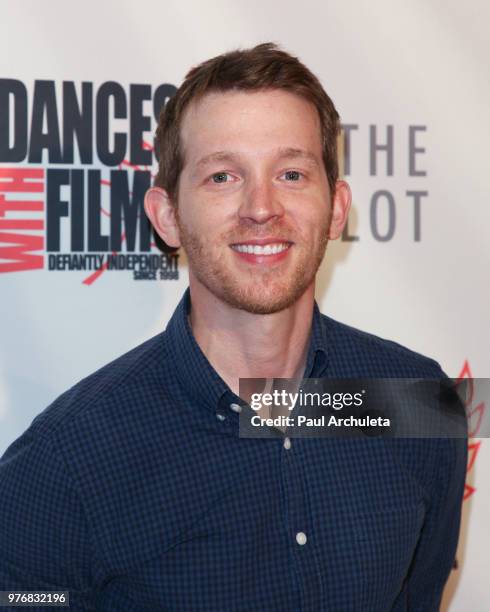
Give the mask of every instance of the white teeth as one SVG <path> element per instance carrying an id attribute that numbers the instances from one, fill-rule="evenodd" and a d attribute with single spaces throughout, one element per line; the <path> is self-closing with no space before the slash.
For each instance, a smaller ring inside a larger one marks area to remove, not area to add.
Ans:
<path id="1" fill-rule="evenodd" d="M 289 248 L 289 243 L 274 243 L 276 244 L 258 245 L 244 244 L 232 245 L 233 249 L 239 252 L 252 254 L 257 255 L 270 255 L 279 253 Z"/>

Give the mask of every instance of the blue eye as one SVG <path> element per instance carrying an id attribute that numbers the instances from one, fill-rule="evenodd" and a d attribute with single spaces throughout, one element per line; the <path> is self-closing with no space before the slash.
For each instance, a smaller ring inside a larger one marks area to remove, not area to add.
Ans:
<path id="1" fill-rule="evenodd" d="M 228 174 L 224 172 L 220 172 L 212 175 L 212 179 L 214 183 L 223 183 L 227 182 L 228 178 Z"/>
<path id="2" fill-rule="evenodd" d="M 286 177 L 286 180 L 293 181 L 297 181 L 301 178 L 301 173 L 297 171 L 293 170 L 292 170 L 284 172 L 284 176 Z"/>

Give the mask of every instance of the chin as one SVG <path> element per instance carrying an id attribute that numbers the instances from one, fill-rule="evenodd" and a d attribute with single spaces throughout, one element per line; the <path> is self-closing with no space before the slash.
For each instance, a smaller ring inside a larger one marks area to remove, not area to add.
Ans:
<path id="1" fill-rule="evenodd" d="M 219 299 L 233 307 L 250 313 L 264 315 L 277 313 L 288 308 L 294 304 L 303 294 L 307 287 L 297 285 L 289 290 L 279 290 L 273 291 L 265 289 L 259 290 L 259 288 L 255 287 L 248 291 L 243 288 L 233 291 L 227 291 L 226 287 L 222 287 L 220 292 Z"/>

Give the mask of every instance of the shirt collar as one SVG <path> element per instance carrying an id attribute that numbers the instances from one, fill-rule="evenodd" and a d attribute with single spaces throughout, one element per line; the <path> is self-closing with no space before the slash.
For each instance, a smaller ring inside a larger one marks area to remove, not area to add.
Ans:
<path id="1" fill-rule="evenodd" d="M 165 338 L 172 366 L 184 388 L 186 388 L 196 403 L 203 405 L 215 412 L 217 408 L 224 400 L 239 402 L 239 398 L 233 394 L 227 385 L 212 366 L 202 351 L 194 337 L 188 318 L 191 304 L 189 287 L 187 289 L 168 323 L 165 333 Z M 325 323 L 315 301 L 312 322 L 312 326 L 308 350 L 304 378 L 322 377 L 326 369 L 327 361 L 327 349 Z"/>
<path id="2" fill-rule="evenodd" d="M 327 338 L 326 326 L 316 300 L 314 304 L 310 342 L 308 350 L 304 378 L 317 378 L 323 376 L 326 370 L 328 361 Z"/>

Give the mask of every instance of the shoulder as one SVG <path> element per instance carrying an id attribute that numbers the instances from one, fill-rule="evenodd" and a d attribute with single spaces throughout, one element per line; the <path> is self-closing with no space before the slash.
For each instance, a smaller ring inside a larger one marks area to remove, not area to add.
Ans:
<path id="1" fill-rule="evenodd" d="M 115 359 L 81 380 L 54 400 L 51 404 L 35 417 L 29 428 L 31 434 L 48 436 L 68 428 L 73 421 L 81 422 L 86 418 L 94 420 L 117 416 L 120 421 L 135 410 L 136 399 L 150 395 L 155 387 L 161 385 L 162 365 L 165 360 L 165 350 L 164 333 L 160 333 Z"/>
<path id="2" fill-rule="evenodd" d="M 343 376 L 415 377 L 428 378 L 439 378 L 445 375 L 437 361 L 408 348 L 398 343 L 367 332 L 335 320 L 328 316 L 321 314 L 322 321 L 326 334 L 327 348 L 333 369 L 343 372 Z"/>
<path id="3" fill-rule="evenodd" d="M 23 508 L 29 509 L 28 521 L 32 528 L 52 539 L 52 533 L 66 533 L 68 541 L 60 540 L 66 559 L 53 548 L 56 564 L 64 571 L 80 560 L 80 564 L 91 564 L 94 553 L 88 543 L 93 542 L 96 557 L 106 563 L 111 546 L 119 539 L 112 534 L 126 528 L 127 515 L 121 515 L 121 507 L 132 507 L 132 516 L 141 517 L 151 505 L 160 503 L 161 490 L 154 485 L 155 466 L 166 465 L 161 453 L 166 432 L 172 427 L 181 434 L 181 420 L 167 417 L 176 414 L 170 399 L 169 381 L 172 368 L 163 364 L 169 363 L 164 332 L 146 341 L 83 379 L 60 396 L 35 418 L 27 430 L 11 444 L 0 461 L 0 484 L 8 493 L 9 503 L 0 508 L 0 523 L 15 525 L 15 517 L 22 516 Z M 28 531 L 30 542 L 38 550 L 46 550 L 38 536 Z M 140 530 L 133 530 L 138 545 L 142 539 L 143 524 Z M 38 561 L 29 553 L 29 562 Z M 62 577 L 52 581 L 63 584 Z"/>
<path id="4" fill-rule="evenodd" d="M 360 378 L 414 378 L 439 379 L 447 377 L 437 361 L 395 342 L 361 330 L 322 315 L 330 364 L 329 369 L 329 376 Z M 461 488 L 464 484 L 467 454 L 467 440 L 463 438 L 424 438 L 388 438 L 383 440 L 383 444 L 392 451 L 394 457 L 408 474 L 432 496 L 434 491 L 443 490 L 454 479 L 457 496 L 461 494 Z"/>

